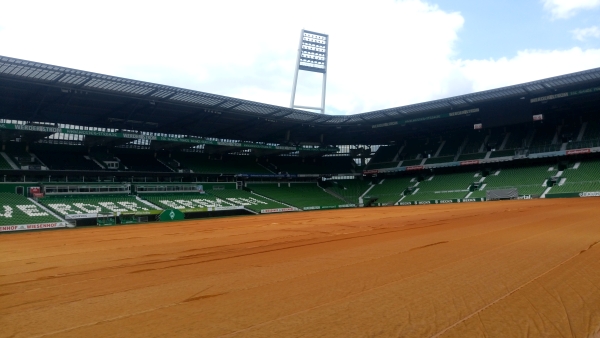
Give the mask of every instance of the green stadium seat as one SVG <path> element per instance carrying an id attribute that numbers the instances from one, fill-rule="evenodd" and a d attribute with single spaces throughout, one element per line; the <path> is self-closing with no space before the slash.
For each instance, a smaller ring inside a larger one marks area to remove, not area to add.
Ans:
<path id="1" fill-rule="evenodd" d="M 82 195 L 73 197 L 53 196 L 49 196 L 39 199 L 40 203 L 56 212 L 58 215 L 83 214 L 113 213 L 116 212 L 142 212 L 156 209 L 136 199 L 135 196 L 123 195 Z"/>
<path id="2" fill-rule="evenodd" d="M 40 208 L 25 197 L 24 196 L 10 193 L 0 193 L 0 225 L 4 226 L 9 225 L 34 224 L 59 222 L 60 220 L 46 211 Z"/>
<path id="3" fill-rule="evenodd" d="M 559 180 L 564 179 L 564 183 L 561 185 L 556 185 L 552 187 L 550 194 L 559 193 L 569 193 L 592 192 L 600 192 L 600 160 L 582 161 L 577 169 L 572 168 L 565 169 Z"/>
<path id="4" fill-rule="evenodd" d="M 309 209 L 315 207 L 332 207 L 346 204 L 346 202 L 327 193 L 315 183 L 293 183 L 288 187 L 287 183 L 280 186 L 275 183 L 255 183 L 247 185 L 250 189 L 258 194 L 263 195 L 277 201 L 303 209 Z"/>

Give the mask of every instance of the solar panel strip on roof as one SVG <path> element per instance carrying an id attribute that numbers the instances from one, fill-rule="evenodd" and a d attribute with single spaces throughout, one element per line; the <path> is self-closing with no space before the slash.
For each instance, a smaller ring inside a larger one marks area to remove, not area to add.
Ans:
<path id="1" fill-rule="evenodd" d="M 236 111 L 251 112 L 257 112 L 251 105 L 247 104 L 243 104 L 233 109 Z M 262 113 L 264 112 L 260 112 L 258 113 Z"/>
<path id="2" fill-rule="evenodd" d="M 173 91 L 162 90 L 158 90 L 158 91 L 152 94 L 151 96 L 160 98 L 164 98 L 174 93 Z"/>
<path id="3" fill-rule="evenodd" d="M 198 96 L 199 100 L 199 102 L 206 105 L 211 105 L 209 106 L 215 105 L 221 102 L 222 102 L 222 100 L 208 97 Z"/>
<path id="4" fill-rule="evenodd" d="M 82 83 L 84 80 L 85 82 L 86 77 L 73 75 L 67 75 L 60 79 L 59 82 L 71 84 L 76 85 Z"/>
<path id="5" fill-rule="evenodd" d="M 286 118 L 296 120 L 304 121 L 308 121 L 314 119 L 315 117 L 311 115 L 296 112 L 286 116 Z M 316 113 L 315 115 L 317 115 Z"/>

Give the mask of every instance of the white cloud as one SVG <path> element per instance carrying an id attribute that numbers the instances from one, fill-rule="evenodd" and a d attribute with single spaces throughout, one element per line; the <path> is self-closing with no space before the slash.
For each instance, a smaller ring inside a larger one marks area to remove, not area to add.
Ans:
<path id="1" fill-rule="evenodd" d="M 463 76 L 472 82 L 474 91 L 486 90 L 545 78 L 588 69 L 600 66 L 600 49 L 583 50 L 579 48 L 573 48 L 568 50 L 556 51 L 532 50 L 521 51 L 514 58 L 502 58 L 495 60 L 472 60 L 458 61 L 457 66 Z"/>
<path id="2" fill-rule="evenodd" d="M 571 31 L 573 35 L 574 38 L 580 41 L 584 41 L 588 39 L 589 38 L 600 38 L 600 30 L 597 26 L 593 26 L 591 27 L 580 29 L 576 29 L 572 31 Z"/>
<path id="3" fill-rule="evenodd" d="M 541 0 L 543 3 L 545 9 L 551 13 L 553 18 L 558 19 L 564 19 L 569 18 L 573 16 L 578 12 L 582 10 L 591 9 L 598 7 L 600 7 L 600 0 Z"/>
<path id="4" fill-rule="evenodd" d="M 290 95 L 300 29 L 304 28 L 330 34 L 330 54 L 327 91 L 327 108 L 329 112 L 356 113 L 420 102 L 502 86 L 600 66 L 599 50 L 523 51 L 514 57 L 491 60 L 457 60 L 454 48 L 464 21 L 460 13 L 444 11 L 421 0 L 347 0 L 343 2 L 314 0 L 292 1 L 263 0 L 191 1 L 171 1 L 167 4 L 162 1 L 105 1 L 101 2 L 67 1 L 39 1 L 28 4 L 37 11 L 24 11 L 18 1 L 7 2 L 0 13 L 0 54 L 25 59 L 198 90 L 284 106 L 289 106 Z M 303 73 L 296 104 L 319 105 L 320 84 L 318 74 Z"/>

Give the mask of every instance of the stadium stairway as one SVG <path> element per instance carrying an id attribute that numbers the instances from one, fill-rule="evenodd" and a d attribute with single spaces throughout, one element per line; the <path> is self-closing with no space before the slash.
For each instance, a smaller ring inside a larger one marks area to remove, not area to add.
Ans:
<path id="1" fill-rule="evenodd" d="M 52 215 L 60 220 L 64 222 L 68 222 L 70 225 L 71 223 L 66 220 L 61 216 L 54 212 L 50 209 L 39 203 L 34 199 L 32 198 L 26 198 L 41 209 Z"/>
<path id="2" fill-rule="evenodd" d="M 334 197 L 339 199 L 349 204 L 354 204 L 354 203 L 348 200 L 342 196 L 334 192 L 329 189 L 326 189 L 322 188 L 323 191 L 333 196 Z"/>
<path id="3" fill-rule="evenodd" d="M 243 206 L 245 210 L 255 214 L 261 213 L 264 209 L 270 209 L 295 208 L 286 204 L 269 199 L 263 196 L 258 195 L 245 190 L 233 189 L 226 189 L 222 190 L 215 190 L 210 193 L 235 204 Z"/>
<path id="4" fill-rule="evenodd" d="M 0 152 L 0 156 L 2 156 L 2 157 L 10 167 L 11 168 L 16 170 L 20 169 L 8 155 L 4 152 Z M 8 169 L 10 168 L 5 168 Z"/>
<path id="5" fill-rule="evenodd" d="M 325 192 L 322 188 L 315 183 L 293 183 L 289 184 L 267 183 L 253 183 L 248 185 L 248 188 L 260 194 L 290 205 L 307 210 L 317 209 L 321 207 L 329 207 L 338 206 L 346 202 Z"/>
<path id="6" fill-rule="evenodd" d="M 151 202 L 141 198 L 140 197 L 136 195 L 135 198 L 142 203 L 143 203 L 149 206 L 155 210 L 160 210 L 163 208 L 158 207 L 158 206 L 151 203 Z"/>
<path id="7" fill-rule="evenodd" d="M 257 162 L 258 165 L 263 168 L 267 171 L 272 174 L 276 174 L 275 172 L 266 166 L 259 162 Z"/>
<path id="8" fill-rule="evenodd" d="M 270 201 L 282 204 L 290 208 L 295 208 L 295 207 L 291 205 L 284 202 L 275 200 L 263 195 L 253 192 L 250 193 L 253 195 L 255 195 Z M 301 209 L 297 209 L 297 211 L 304 211 Z"/>
<path id="9" fill-rule="evenodd" d="M 359 197 L 359 204 L 360 206 L 364 205 L 364 197 L 376 186 L 373 184 L 371 184 L 367 190 Z M 383 180 L 382 181 L 383 183 Z"/>
<path id="10" fill-rule="evenodd" d="M 26 197 L 12 193 L 0 193 L 0 226 L 6 226 L 30 224 L 53 223 L 62 221 L 44 210 L 40 210 L 36 202 L 34 203 Z"/>

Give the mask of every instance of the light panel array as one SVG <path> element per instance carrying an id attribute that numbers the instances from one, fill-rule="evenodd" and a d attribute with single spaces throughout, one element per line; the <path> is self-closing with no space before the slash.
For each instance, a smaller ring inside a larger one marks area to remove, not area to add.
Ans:
<path id="1" fill-rule="evenodd" d="M 302 70 L 322 73 L 326 73 L 327 67 L 328 39 L 328 35 L 324 34 L 306 31 L 303 30 L 300 48 L 299 63 L 299 68 Z"/>

